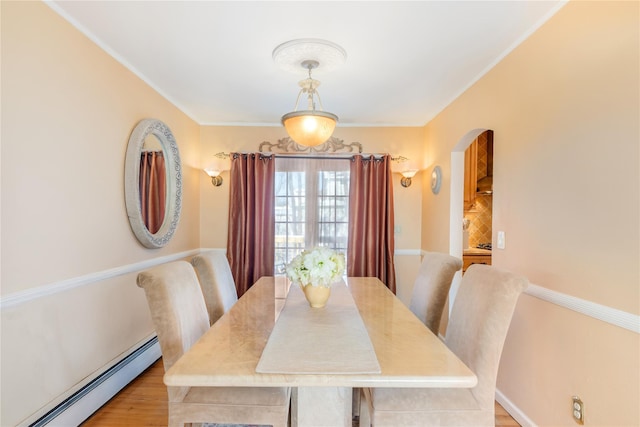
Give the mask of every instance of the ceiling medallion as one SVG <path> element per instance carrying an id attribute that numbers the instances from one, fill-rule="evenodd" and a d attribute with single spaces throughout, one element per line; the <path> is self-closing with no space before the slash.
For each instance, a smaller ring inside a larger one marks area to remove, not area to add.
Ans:
<path id="1" fill-rule="evenodd" d="M 320 84 L 318 80 L 313 79 L 311 75 L 312 71 L 317 69 L 330 70 L 335 68 L 346 60 L 346 52 L 340 47 L 331 42 L 315 39 L 299 39 L 279 45 L 273 52 L 274 62 L 284 69 L 289 71 L 302 69 L 307 71 L 308 77 L 298 83 L 300 88 L 294 109 L 295 110 L 282 116 L 282 123 L 290 137 L 298 144 L 309 147 L 313 147 L 324 143 L 331 137 L 338 121 L 337 115 L 324 111 L 320 97 L 317 89 Z M 298 111 L 299 100 L 304 93 L 307 98 L 307 109 Z"/>
<path id="2" fill-rule="evenodd" d="M 316 70 L 323 71 L 332 71 L 345 63 L 347 55 L 345 50 L 335 43 L 320 39 L 304 38 L 289 41 L 281 44 L 275 48 L 272 54 L 273 59 L 276 65 L 283 70 L 295 73 L 299 73 L 304 70 L 301 67 L 301 63 L 306 60 L 316 61 L 319 64 Z"/>

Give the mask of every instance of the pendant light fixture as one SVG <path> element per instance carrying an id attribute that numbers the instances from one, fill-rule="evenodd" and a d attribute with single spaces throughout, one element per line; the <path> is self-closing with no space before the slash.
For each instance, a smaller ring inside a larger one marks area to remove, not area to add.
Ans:
<path id="1" fill-rule="evenodd" d="M 327 141 L 332 135 L 338 121 L 338 117 L 334 114 L 323 111 L 322 103 L 319 95 L 317 91 L 320 82 L 311 78 L 311 70 L 318 68 L 319 62 L 312 60 L 304 60 L 300 65 L 308 70 L 308 78 L 299 82 L 301 88 L 296 101 L 295 110 L 282 116 L 282 123 L 290 137 L 298 144 L 311 147 L 319 145 Z M 307 100 L 307 109 L 298 111 L 298 105 L 302 94 L 306 94 Z M 318 101 L 319 109 L 316 108 L 316 97 Z"/>
<path id="2" fill-rule="evenodd" d="M 283 68 L 291 71 L 295 70 L 296 65 L 307 71 L 308 77 L 298 83 L 300 87 L 294 110 L 282 116 L 281 121 L 291 139 L 303 146 L 313 147 L 324 143 L 331 137 L 338 121 L 337 115 L 324 111 L 318 90 L 319 81 L 312 78 L 311 71 L 319 68 L 330 69 L 343 63 L 346 58 L 346 54 L 342 48 L 328 41 L 315 39 L 299 39 L 279 45 L 273 52 L 274 61 Z M 306 96 L 306 110 L 297 110 L 302 95 Z"/>

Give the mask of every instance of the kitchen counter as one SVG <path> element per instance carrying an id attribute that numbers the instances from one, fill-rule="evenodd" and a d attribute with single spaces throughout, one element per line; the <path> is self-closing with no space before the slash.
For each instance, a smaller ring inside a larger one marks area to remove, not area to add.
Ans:
<path id="1" fill-rule="evenodd" d="M 463 250 L 463 255 L 491 255 L 492 251 L 491 250 L 476 248 L 468 248 Z"/>
<path id="2" fill-rule="evenodd" d="M 465 272 L 468 267 L 474 264 L 478 264 L 491 265 L 491 250 L 486 249 L 474 248 L 468 248 L 463 250 L 463 266 L 462 271 Z"/>

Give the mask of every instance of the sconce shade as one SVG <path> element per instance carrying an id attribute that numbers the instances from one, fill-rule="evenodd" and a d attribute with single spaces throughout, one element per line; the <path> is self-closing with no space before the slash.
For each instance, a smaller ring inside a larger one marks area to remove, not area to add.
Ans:
<path id="1" fill-rule="evenodd" d="M 413 178 L 416 174 L 419 171 L 416 169 L 410 169 L 412 170 L 408 170 L 401 172 L 402 176 L 406 178 Z"/>
<path id="2" fill-rule="evenodd" d="M 316 110 L 303 110 L 301 111 L 296 111 L 285 114 L 282 118 L 282 123 L 289 136 L 297 143 L 304 146 L 313 147 L 322 144 L 328 140 L 334 132 L 338 118 L 335 114 Z"/>

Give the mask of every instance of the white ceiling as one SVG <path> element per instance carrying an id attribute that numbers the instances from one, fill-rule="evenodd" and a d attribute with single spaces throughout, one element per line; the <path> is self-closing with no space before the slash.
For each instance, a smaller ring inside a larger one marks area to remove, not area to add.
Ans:
<path id="1" fill-rule="evenodd" d="M 329 40 L 343 47 L 347 53 L 346 63 L 335 71 L 322 73 L 320 69 L 312 76 L 322 82 L 319 92 L 325 109 L 339 116 L 341 126 L 423 126 L 557 11 L 566 1 L 515 1 L 324 1 L 320 2 L 230 1 L 52 1 L 50 6 L 198 123 L 221 125 L 279 125 L 280 117 L 293 109 L 298 91 L 297 81 L 306 77 L 304 69 L 297 75 L 280 69 L 273 63 L 272 50 L 281 43 L 297 38 L 317 38 Z"/>

